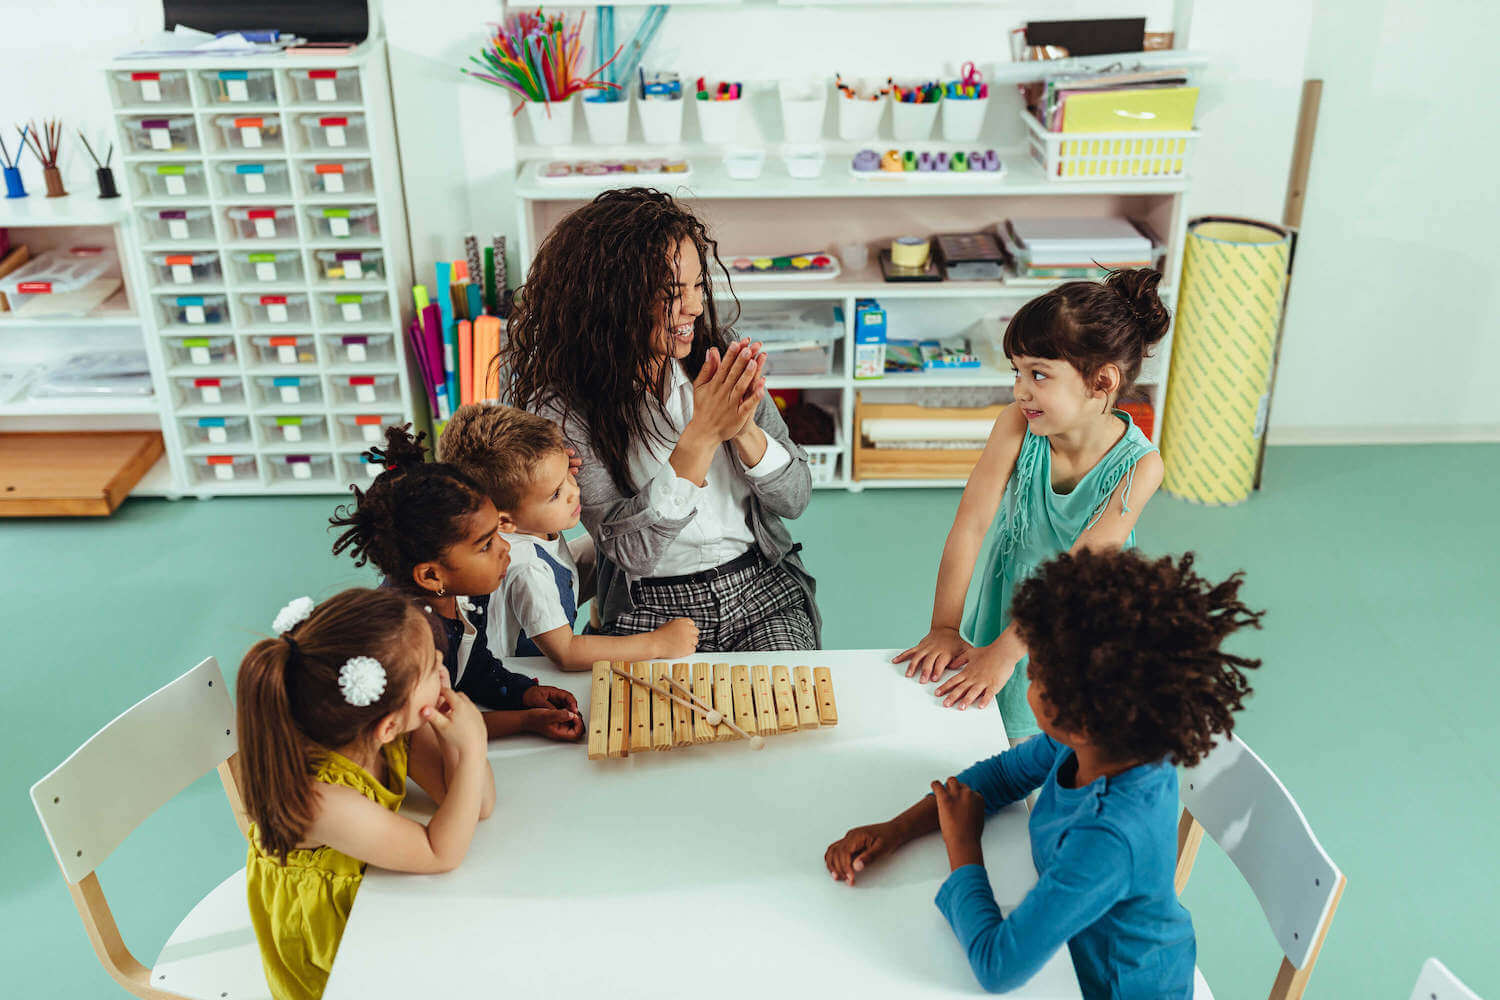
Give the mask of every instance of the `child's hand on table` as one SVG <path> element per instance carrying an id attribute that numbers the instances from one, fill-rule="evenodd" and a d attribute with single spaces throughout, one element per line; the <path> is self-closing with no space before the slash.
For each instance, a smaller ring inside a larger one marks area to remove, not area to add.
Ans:
<path id="1" fill-rule="evenodd" d="M 906 677 L 918 676 L 919 684 L 939 680 L 946 670 L 963 668 L 968 662 L 975 648 L 961 638 L 957 629 L 944 626 L 932 627 L 927 635 L 915 646 L 904 651 L 895 657 L 892 662 L 897 664 L 910 660 Z"/>
<path id="2" fill-rule="evenodd" d="M 563 689 L 553 686 L 537 684 L 527 689 L 522 696 L 522 704 L 529 708 L 551 708 L 567 710 L 577 715 L 578 705 L 574 695 Z"/>
<path id="3" fill-rule="evenodd" d="M 940 685 L 934 693 L 939 697 L 946 697 L 943 707 L 955 707 L 964 710 L 977 703 L 983 705 L 988 704 L 1011 679 L 1020 660 L 1025 654 L 1025 647 L 1005 633 L 995 642 L 987 646 L 973 648 L 963 669 Z"/>
<path id="4" fill-rule="evenodd" d="M 825 863 L 833 878 L 853 885 L 857 873 L 873 862 L 897 849 L 903 842 L 891 823 L 887 822 L 853 828 L 840 839 L 829 846 L 825 853 Z"/>
<path id="5" fill-rule="evenodd" d="M 931 787 L 936 801 L 940 827 L 947 849 L 951 867 L 955 869 L 967 864 L 983 864 L 980 840 L 985 820 L 985 803 L 981 795 L 951 776 L 946 782 L 933 781 Z"/>
<path id="6" fill-rule="evenodd" d="M 526 711 L 526 729 L 549 739 L 564 742 L 575 742 L 584 734 L 584 726 L 582 718 L 577 712 L 555 708 L 534 708 Z"/>
<path id="7" fill-rule="evenodd" d="M 675 618 L 653 631 L 662 641 L 662 651 L 658 655 L 665 658 L 675 658 L 689 655 L 697 650 L 699 630 L 695 622 L 690 618 Z"/>

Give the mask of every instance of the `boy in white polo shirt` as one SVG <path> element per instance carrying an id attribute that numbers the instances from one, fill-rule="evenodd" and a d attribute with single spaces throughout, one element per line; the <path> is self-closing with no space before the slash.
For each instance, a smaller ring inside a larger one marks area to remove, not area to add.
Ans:
<path id="1" fill-rule="evenodd" d="M 489 603 L 488 634 L 493 653 L 501 657 L 545 655 L 563 670 L 586 670 L 597 660 L 630 661 L 683 657 L 696 651 L 699 630 L 690 618 L 677 618 L 650 632 L 627 636 L 577 635 L 574 631 L 578 605 L 592 597 L 594 549 L 587 535 L 570 542 L 561 533 L 578 524 L 582 506 L 561 430 L 552 421 L 514 408 L 485 404 L 461 406 L 444 429 L 440 443 L 442 460 L 458 466 L 489 495 L 500 515 L 500 530 L 510 545 L 511 563 L 494 598 Z"/>

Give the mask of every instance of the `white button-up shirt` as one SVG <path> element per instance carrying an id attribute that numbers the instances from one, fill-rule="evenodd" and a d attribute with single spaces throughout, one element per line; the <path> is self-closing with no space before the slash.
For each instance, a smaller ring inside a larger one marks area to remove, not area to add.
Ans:
<path id="1" fill-rule="evenodd" d="M 764 478 L 789 465 L 791 458 L 787 450 L 768 434 L 766 451 L 755 466 L 747 468 L 729 448 L 716 447 L 703 487 L 678 476 L 668 460 L 693 415 L 692 382 L 678 361 L 674 360 L 669 364 L 667 393 L 661 409 L 647 401 L 648 421 L 654 420 L 663 440 L 653 437 L 633 443 L 629 457 L 629 471 L 635 483 L 646 482 L 649 506 L 665 519 L 693 518 L 668 546 L 648 575 L 658 577 L 692 574 L 730 562 L 756 545 L 749 523 L 749 479 Z"/>

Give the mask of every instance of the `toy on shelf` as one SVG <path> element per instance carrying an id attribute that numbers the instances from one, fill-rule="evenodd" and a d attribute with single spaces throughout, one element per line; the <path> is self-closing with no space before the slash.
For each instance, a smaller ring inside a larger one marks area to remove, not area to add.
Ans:
<path id="1" fill-rule="evenodd" d="M 795 254 L 748 254 L 724 255 L 725 267 L 736 281 L 810 279 L 832 279 L 842 274 L 838 257 L 826 252 L 807 252 Z"/>
<path id="2" fill-rule="evenodd" d="M 680 180 L 693 174 L 690 163 L 684 159 L 648 159 L 555 161 L 537 162 L 533 170 L 534 178 L 538 181 L 550 184 L 596 185 L 602 182 L 640 179 L 663 179 Z"/>
<path id="3" fill-rule="evenodd" d="M 745 739 L 753 749 L 762 749 L 767 736 L 834 726 L 839 722 L 829 668 L 758 666 L 699 663 L 634 663 L 599 661 L 593 665 L 589 712 L 588 759 L 625 758 L 633 752 L 667 750 L 685 746 Z"/>
<path id="4" fill-rule="evenodd" d="M 954 180 L 977 179 L 991 181 L 1001 179 L 1006 171 L 995 149 L 965 151 L 960 149 L 914 150 L 887 149 L 883 154 L 866 147 L 854 155 L 849 166 L 850 175 L 860 179 L 902 180 Z"/>

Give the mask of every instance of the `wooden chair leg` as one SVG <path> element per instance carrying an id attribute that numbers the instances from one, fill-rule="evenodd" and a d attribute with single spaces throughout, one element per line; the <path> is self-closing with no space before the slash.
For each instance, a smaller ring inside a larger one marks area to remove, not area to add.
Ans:
<path id="1" fill-rule="evenodd" d="M 1340 876 L 1340 881 L 1334 893 L 1327 913 L 1318 932 L 1316 940 L 1304 967 L 1299 969 L 1284 957 L 1269 996 L 1271 1000 L 1301 1000 L 1338 906 L 1347 878 Z"/>
<path id="2" fill-rule="evenodd" d="M 1174 880 L 1175 889 L 1179 895 L 1185 887 L 1193 867 L 1205 830 L 1185 807 L 1179 820 L 1177 862 Z"/>
<path id="3" fill-rule="evenodd" d="M 249 820 L 240 790 L 237 768 L 238 755 L 234 754 L 221 763 L 217 769 L 235 818 L 236 823 L 242 835 L 248 836 Z"/>
<path id="4" fill-rule="evenodd" d="M 118 984 L 132 994 L 145 1000 L 184 1000 L 179 995 L 153 987 L 150 980 L 150 971 L 135 958 L 123 941 L 110 908 L 104 896 L 95 873 L 91 873 L 76 883 L 68 883 L 70 893 L 82 919 L 86 932 L 103 967 Z"/>

